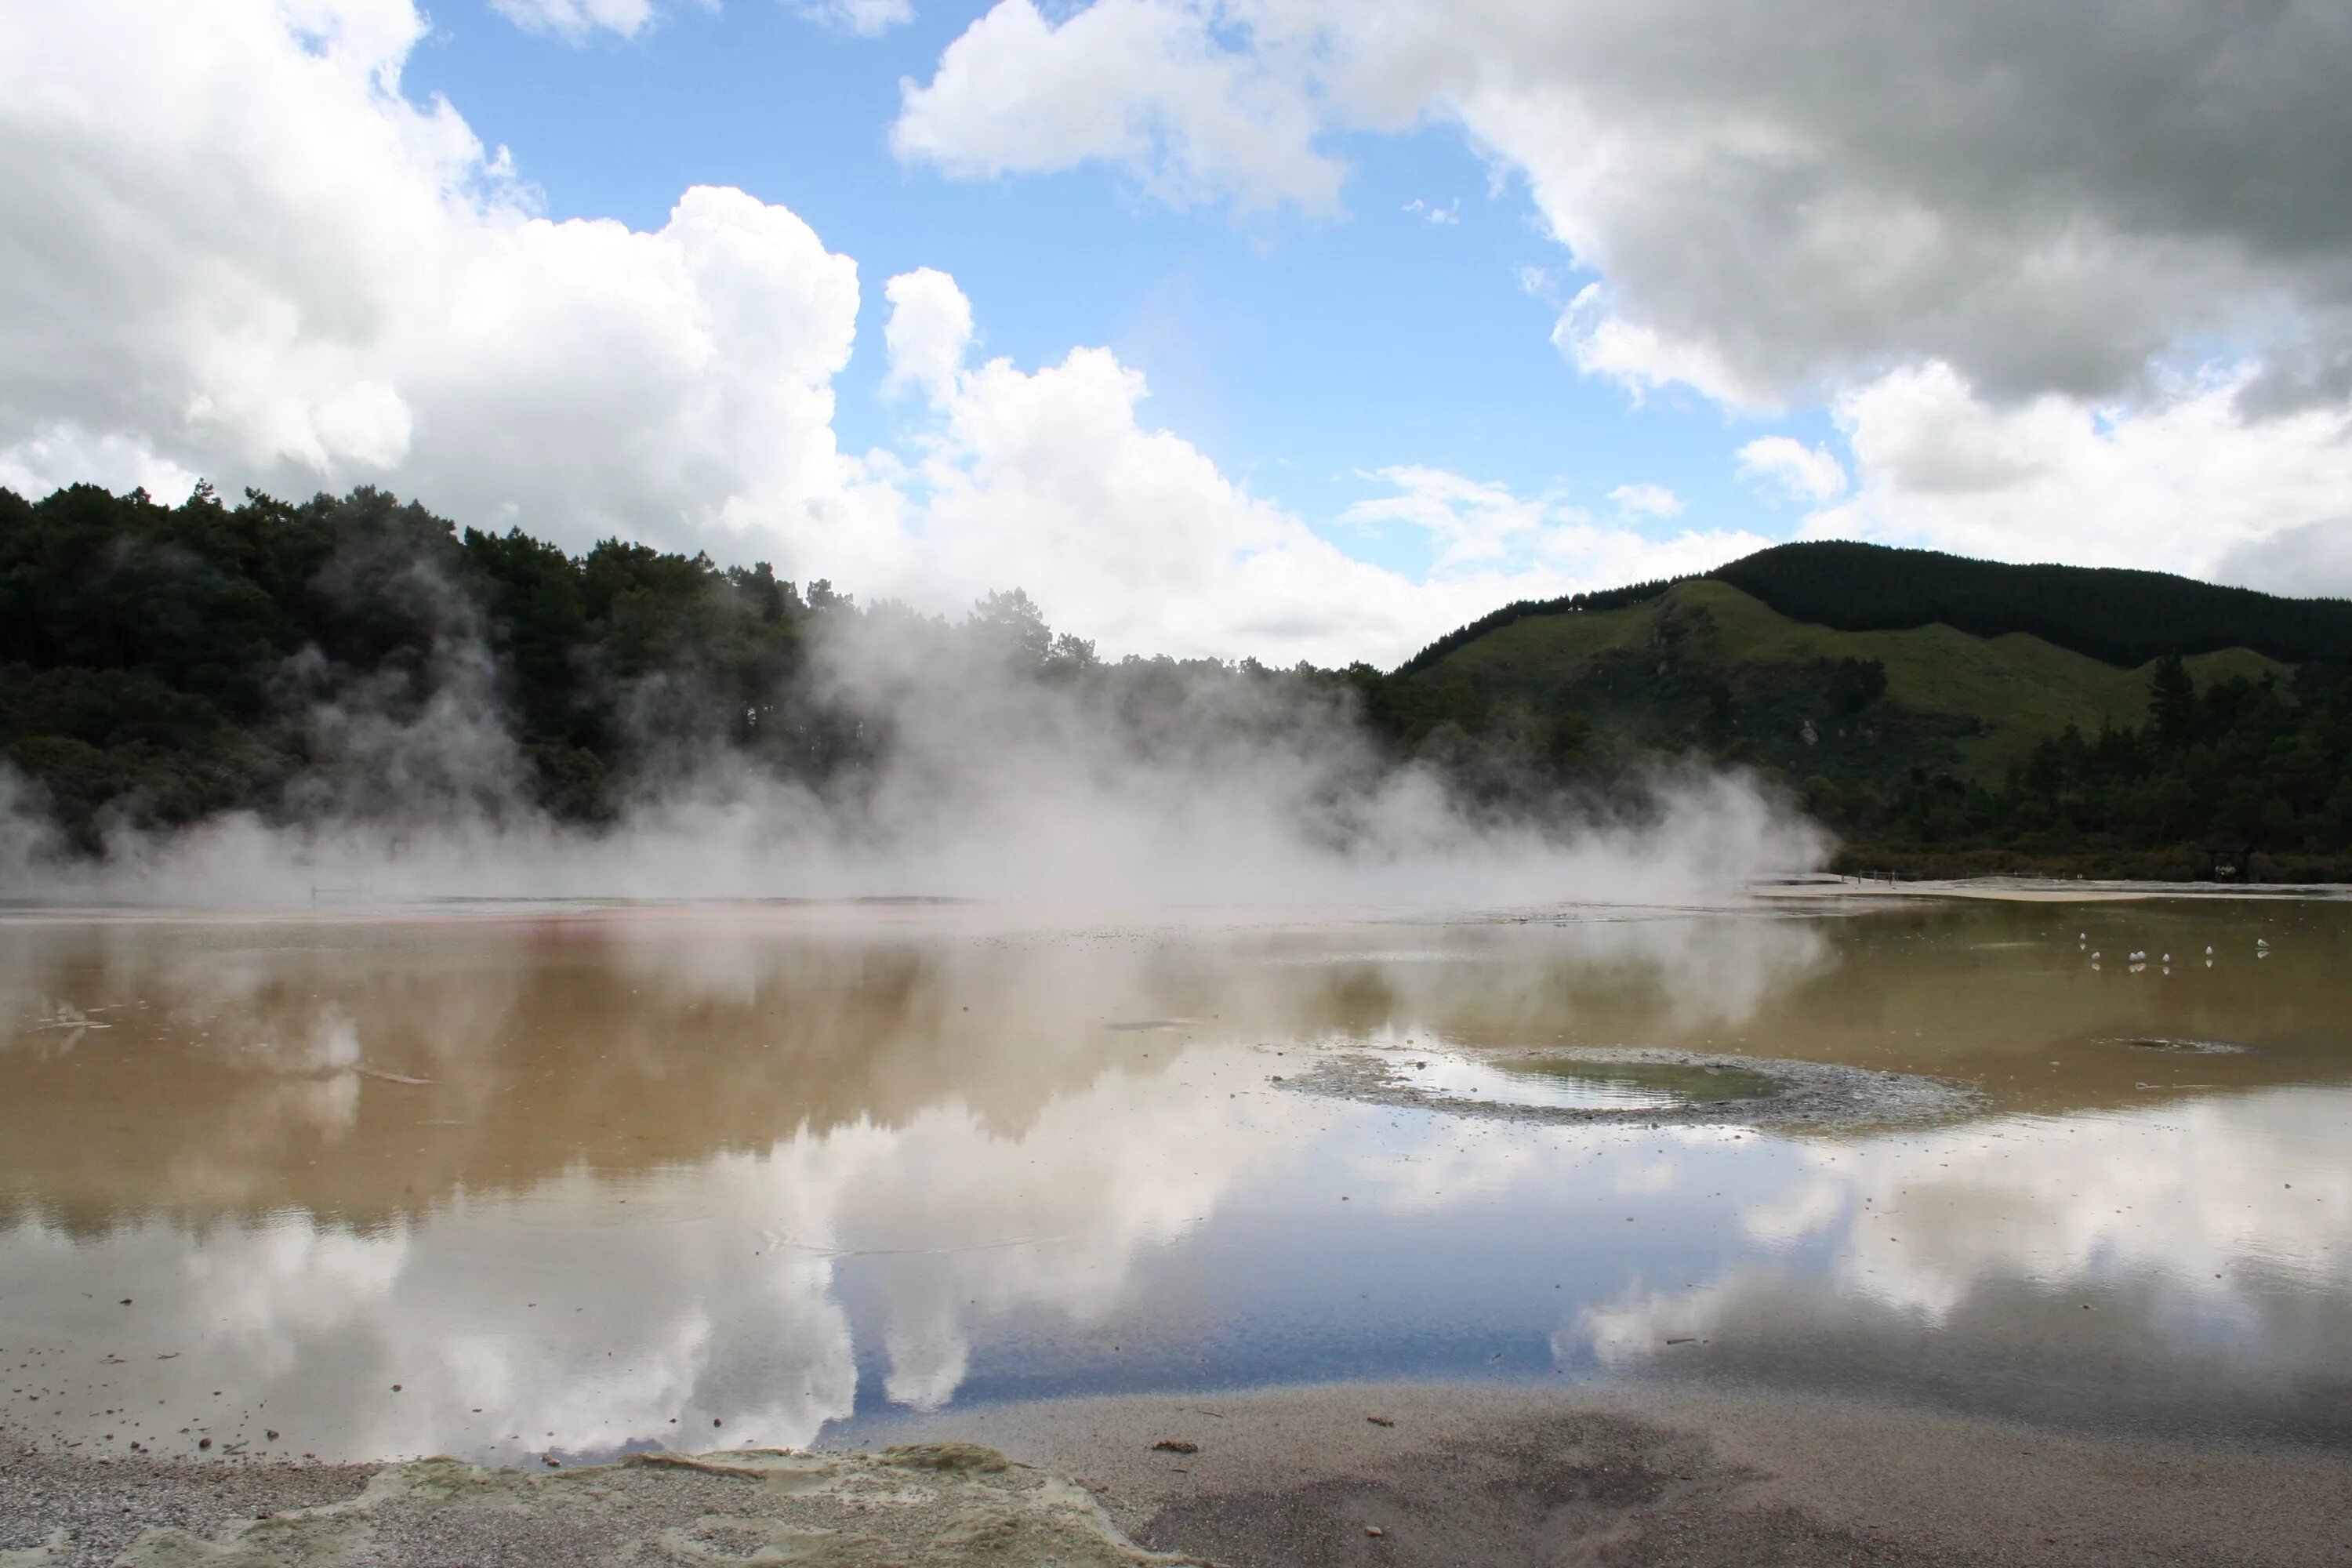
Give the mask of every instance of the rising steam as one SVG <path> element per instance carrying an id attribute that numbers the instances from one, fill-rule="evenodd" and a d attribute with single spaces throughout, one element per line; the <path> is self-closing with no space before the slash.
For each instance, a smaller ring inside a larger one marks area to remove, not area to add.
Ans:
<path id="1" fill-rule="evenodd" d="M 421 672 L 338 674 L 310 651 L 278 672 L 286 704 L 305 715 L 311 761 L 276 816 L 233 813 L 172 833 L 112 825 L 98 858 L 69 856 L 25 780 L 0 770 L 0 875 L 15 897 L 217 905 L 479 897 L 949 897 L 1039 904 L 1486 904 L 1679 900 L 1733 890 L 1757 876 L 1816 867 L 1827 848 L 1821 833 L 1741 773 L 1668 770 L 1608 797 L 1549 790 L 1533 805 L 1474 805 L 1436 768 L 1385 757 L 1360 721 L 1345 683 L 1213 664 L 1097 663 L 1086 645 L 1051 639 L 1041 619 L 978 615 L 960 627 L 888 609 L 817 617 L 799 696 L 859 744 L 866 762 L 814 783 L 782 774 L 709 727 L 667 722 L 712 698 L 674 674 L 646 680 L 628 695 L 640 759 L 615 820 L 591 826 L 561 822 L 533 804 L 528 765 L 501 698 L 500 668 L 476 609 L 422 572 L 405 590 L 430 600 L 433 647 Z"/>

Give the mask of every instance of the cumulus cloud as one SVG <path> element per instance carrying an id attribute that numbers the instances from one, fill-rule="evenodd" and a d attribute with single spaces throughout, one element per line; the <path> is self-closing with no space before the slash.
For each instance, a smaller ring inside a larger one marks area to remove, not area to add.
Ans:
<path id="1" fill-rule="evenodd" d="M 1628 527 L 1598 525 L 1588 512 L 1554 496 L 1521 497 L 1501 483 L 1477 480 L 1428 466 L 1393 466 L 1370 475 L 1394 487 L 1395 493 L 1358 501 L 1344 511 L 1341 521 L 1364 526 L 1399 521 L 1427 531 L 1436 549 L 1434 569 L 1439 582 L 1485 561 L 1527 560 L 1534 566 L 1503 583 L 1488 577 L 1477 585 L 1491 595 L 1541 597 L 1707 570 L 1772 542 L 1743 531 L 1694 531 L 1660 540 Z M 1661 518 L 1680 512 L 1682 502 L 1672 492 L 1655 485 L 1626 485 L 1610 493 L 1623 512 Z"/>
<path id="2" fill-rule="evenodd" d="M 1809 447 L 1790 437 L 1775 436 L 1754 439 L 1738 449 L 1738 470 L 1768 489 L 1790 499 L 1818 503 L 1831 500 L 1844 491 L 1848 481 L 1845 470 L 1835 456 L 1825 448 Z"/>
<path id="3" fill-rule="evenodd" d="M 0 65 L 0 155 L 24 174 L 0 228 L 14 261 L 0 276 L 0 470 L 31 490 L 81 479 L 126 484 L 189 471 L 293 493 L 367 482 L 394 484 L 472 523 L 519 522 L 577 543 L 615 531 L 681 546 L 760 521 L 770 532 L 835 551 L 888 505 L 834 442 L 832 380 L 849 356 L 859 296 L 856 268 L 790 211 L 726 188 L 688 190 L 659 230 L 539 217 L 504 156 L 484 148 L 451 105 L 404 97 L 398 73 L 425 24 L 406 0 L 341 0 L 310 7 L 299 29 L 268 0 L 193 9 L 98 0 L 15 14 Z"/>
<path id="4" fill-rule="evenodd" d="M 2235 547 L 2223 555 L 2213 571 L 2217 579 L 2276 594 L 2294 595 L 2322 595 L 2352 598 L 2352 513 L 2284 529 L 2258 541 Z"/>
<path id="5" fill-rule="evenodd" d="M 1622 484 L 1609 492 L 1609 499 L 1616 503 L 1621 512 L 1634 516 L 1666 518 L 1680 514 L 1685 509 L 1685 503 L 1675 492 L 1664 486 L 1649 482 Z"/>
<path id="6" fill-rule="evenodd" d="M 794 6 L 798 14 L 836 30 L 861 37 L 876 37 L 892 27 L 912 21 L 915 15 L 911 0 L 802 0 Z"/>
<path id="7" fill-rule="evenodd" d="M 889 279 L 884 292 L 892 308 L 884 333 L 889 365 L 885 392 L 919 388 L 935 404 L 951 398 L 974 332 L 970 301 L 950 275 L 927 267 Z"/>
<path id="8" fill-rule="evenodd" d="M 1833 412 L 1856 460 L 1854 494 L 1807 519 L 1808 534 L 1937 546 L 2000 560 L 2048 560 L 2058 554 L 2084 564 L 2168 567 L 2204 575 L 2255 569 L 2306 552 L 2312 560 L 2342 559 L 2345 498 L 2352 493 L 2352 412 L 2323 406 L 2266 418 L 2248 415 L 2240 395 L 2252 372 L 2210 376 L 2179 384 L 2149 406 L 2099 405 L 2053 394 L 2014 407 L 1991 403 L 1939 363 L 1890 374 L 1841 398 Z"/>
<path id="9" fill-rule="evenodd" d="M 1021 585 L 1055 611 L 1055 622 L 1113 650 L 1197 655 L 1260 650 L 1334 664 L 1362 657 L 1393 658 L 1492 602 L 1493 581 L 1423 584 L 1346 555 L 1295 516 L 1234 484 L 1197 447 L 1141 419 L 1145 378 L 1105 349 L 1080 348 L 1056 363 L 1024 372 L 1004 358 L 929 383 L 940 419 L 914 479 L 924 491 L 912 551 L 893 588 L 925 603 L 969 597 L 972 584 Z M 909 289 L 898 310 L 951 314 L 936 288 Z M 898 342 L 934 348 L 939 341 L 893 321 Z M 942 359 L 922 360 L 935 374 Z"/>
<path id="10" fill-rule="evenodd" d="M 489 0 L 490 8 L 526 30 L 553 36 L 573 44 L 584 43 L 600 31 L 632 38 L 658 22 L 662 11 L 655 0 Z M 912 0 L 782 0 L 798 16 L 838 32 L 870 37 L 914 19 Z M 715 12 L 720 0 L 686 0 Z"/>
<path id="11" fill-rule="evenodd" d="M 1097 160 L 1122 166 L 1151 195 L 1181 205 L 1229 194 L 1247 207 L 1289 203 L 1323 210 L 1335 205 L 1343 173 L 1339 164 L 1315 146 L 1318 112 L 1298 89 L 1298 67 L 1286 59 L 1221 42 L 1214 23 L 1228 17 L 1247 26 L 1238 8 L 1215 15 L 1155 0 L 1102 0 L 1055 24 L 1030 0 L 1003 0 L 950 45 L 930 84 L 902 83 L 902 110 L 890 133 L 897 155 L 964 178 L 1058 170 Z M 1256 41 L 1275 51 L 1278 41 L 1264 35 Z"/>
<path id="12" fill-rule="evenodd" d="M 2209 571 L 2254 539 L 2324 521 L 2309 494 L 2342 484 L 2341 426 L 2352 398 L 2352 214 L 2336 194 L 2352 144 L 2352 15 L 2312 0 L 2248 10 L 2095 0 L 2057 23 L 2024 0 L 1890 14 L 1773 0 L 1727 15 L 1697 0 L 1643 6 L 1372 0 L 1096 0 L 1049 26 L 1029 0 L 1003 0 L 944 52 L 928 83 L 908 83 L 897 132 L 900 155 L 966 176 L 1107 163 L 1171 199 L 1330 206 L 1342 172 L 1328 150 L 1336 135 L 1449 121 L 1497 165 L 1516 171 L 1579 278 L 1552 335 L 1572 364 L 1643 395 L 1679 387 L 1748 413 L 1832 401 L 1847 410 L 1864 491 L 1820 530 L 1976 550 Z M 1819 506 L 1844 493 L 1830 453 L 1751 443 L 1741 461 L 1751 478 Z M 1960 411 L 1956 427 L 1933 437 L 1904 411 L 1925 396 Z"/>
<path id="13" fill-rule="evenodd" d="M 2352 114 L 2339 84 L 2352 63 L 2352 20 L 2318 0 L 2246 10 L 2103 0 L 2070 11 L 2063 26 L 2026 0 L 1888 14 L 1780 0 L 1726 13 L 1699 0 L 1639 6 L 1360 0 L 1098 0 L 1052 26 L 1028 0 L 1003 0 L 942 55 L 930 83 L 907 88 L 900 150 L 956 173 L 1056 168 L 1091 158 L 1124 163 L 1149 188 L 1222 185 L 1244 201 L 1328 201 L 1335 169 L 1316 139 L 1352 127 L 1397 128 L 1446 117 L 1522 174 L 1551 230 L 1611 290 L 1594 341 L 1617 347 L 1610 367 L 1633 374 L 1640 356 L 1703 353 L 1759 395 L 1843 379 L 1920 355 L 1942 358 L 1992 395 L 2107 395 L 2131 384 L 2149 359 L 2198 331 L 2231 331 L 2294 347 L 2297 375 L 2341 393 L 2352 370 L 2352 215 L 2335 196 Z"/>
<path id="14" fill-rule="evenodd" d="M 583 42 L 597 31 L 609 31 L 629 38 L 647 27 L 655 18 L 654 0 L 490 0 L 491 8 L 525 30 L 553 35 L 573 43 Z"/>
<path id="15" fill-rule="evenodd" d="M 611 533 L 780 568 L 950 611 L 986 588 L 1024 584 L 1065 627 L 1124 651 L 1390 660 L 1520 591 L 1558 591 L 1558 568 L 1524 556 L 1486 558 L 1433 585 L 1349 559 L 1298 518 L 1237 486 L 1193 445 L 1143 422 L 1143 378 L 1106 351 L 1084 347 L 1036 369 L 970 365 L 971 304 L 944 273 L 917 269 L 887 285 L 889 383 L 923 397 L 909 453 L 844 454 L 834 437 L 835 382 L 850 357 L 861 291 L 856 268 L 789 210 L 729 188 L 694 187 L 650 233 L 607 220 L 550 222 L 504 152 L 485 147 L 452 104 L 404 94 L 400 70 L 427 26 L 410 0 L 321 0 L 294 18 L 273 0 L 233 0 L 203 12 L 95 0 L 10 14 L 0 61 L 0 154 L 22 173 L 0 231 L 15 264 L 0 272 L 0 482 L 28 494 L 81 479 L 183 495 L 199 476 L 292 494 L 381 483 L 472 525 L 519 525 L 575 549 Z M 538 8 L 541 22 L 625 22 L 634 13 L 610 5 Z"/>

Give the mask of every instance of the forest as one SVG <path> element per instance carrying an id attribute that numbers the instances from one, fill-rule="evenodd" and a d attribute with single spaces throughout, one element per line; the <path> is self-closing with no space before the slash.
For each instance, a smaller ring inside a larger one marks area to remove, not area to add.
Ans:
<path id="1" fill-rule="evenodd" d="M 436 702 L 484 710 L 521 757 L 523 799 L 472 802 L 490 812 L 524 805 L 577 824 L 606 822 L 685 756 L 722 749 L 774 775 L 827 788 L 874 764 L 891 742 L 874 716 L 822 679 L 814 653 L 827 626 L 858 625 L 910 662 L 999 658 L 1021 679 L 1085 688 L 1112 721 L 1145 736 L 1180 711 L 1273 724 L 1288 704 L 1339 705 L 1384 763 L 1433 769 L 1472 811 L 1539 816 L 1564 803 L 1629 802 L 1665 769 L 1743 767 L 1837 833 L 1841 868 L 1924 876 L 2001 870 L 2110 876 L 2352 880 L 2352 603 L 2272 597 L 2155 574 L 2006 566 L 1864 545 L 1783 545 L 1690 581 L 1505 606 L 1389 671 L 1136 658 L 1106 662 L 1010 585 L 952 623 L 773 573 L 607 539 L 577 557 L 522 532 L 466 529 L 375 489 L 293 503 L 250 492 L 234 505 L 203 486 L 183 505 L 80 485 L 34 501 L 0 489 L 0 757 L 80 852 L 96 852 L 112 827 L 170 828 L 236 809 L 275 818 L 365 806 L 370 780 L 320 768 L 354 723 L 411 721 Z M 2095 723 L 2006 707 L 1999 688 L 1953 708 L 1914 697 L 1990 640 L 2022 631 L 2128 690 L 2121 715 Z"/>

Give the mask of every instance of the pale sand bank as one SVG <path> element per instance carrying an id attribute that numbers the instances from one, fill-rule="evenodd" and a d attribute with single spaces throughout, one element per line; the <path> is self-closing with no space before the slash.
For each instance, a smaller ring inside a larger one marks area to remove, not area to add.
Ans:
<path id="1" fill-rule="evenodd" d="M 1798 1399 L 1405 1384 L 1058 1401 L 882 1420 L 841 1434 L 851 1444 L 971 1443 L 1003 1451 L 1013 1466 L 970 1447 L 793 1458 L 715 1454 L 700 1464 L 653 1463 L 536 1472 L 481 1470 L 445 1461 L 381 1468 L 100 1461 L 8 1448 L 0 1464 L 0 1566 L 204 1564 L 246 1568 L 563 1564 L 1068 1564 L 1073 1568 L 1147 1563 L 1486 1565 L 2143 1564 L 2332 1564 L 2352 1560 L 2352 1457 L 2080 1439 L 2006 1425 Z"/>
<path id="2" fill-rule="evenodd" d="M 2342 884 L 2279 884 L 2070 879 L 2011 876 L 1890 881 L 1884 879 L 1824 877 L 1758 884 L 1748 889 L 1754 898 L 1777 903 L 1828 902 L 1912 899 L 1974 900 L 2036 903 L 2126 902 L 2161 900 L 2334 901 L 2352 899 L 2352 887 Z"/>

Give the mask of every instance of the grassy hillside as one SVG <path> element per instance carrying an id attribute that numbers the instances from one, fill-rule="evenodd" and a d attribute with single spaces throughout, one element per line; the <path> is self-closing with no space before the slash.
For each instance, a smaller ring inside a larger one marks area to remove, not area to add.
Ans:
<path id="1" fill-rule="evenodd" d="M 1850 542 L 1812 542 L 1771 547 L 1710 573 L 1796 620 L 1852 631 L 1899 629 L 1941 623 L 1984 638 L 2021 631 L 2113 665 L 2138 667 L 2171 652 L 2186 656 L 2244 647 L 2289 664 L 2343 663 L 2352 653 L 2352 603 L 2342 599 L 2290 598 L 2151 571 L 1998 563 Z"/>
<path id="2" fill-rule="evenodd" d="M 1705 574 L 1705 579 L 1731 584 L 1792 620 L 1852 632 L 1906 630 L 1941 624 L 1985 639 L 2020 632 L 2113 666 L 2137 668 L 2168 654 L 2194 655 L 2243 647 L 2290 666 L 2352 664 L 2352 600 L 2284 597 L 2154 572 L 1976 561 L 1938 552 L 1849 542 L 1809 542 L 1770 547 Z M 1658 597 L 1675 583 L 1661 581 L 1544 601 L 1517 600 L 1433 642 L 1397 669 L 1400 676 L 1419 675 L 1459 649 L 1526 618 L 1617 609 Z"/>
<path id="3" fill-rule="evenodd" d="M 1748 740 L 1748 754 L 1801 777 L 1815 773 L 1870 775 L 1927 763 L 1990 784 L 2070 722 L 2085 732 L 2139 724 L 2147 715 L 2150 665 L 2124 668 L 2020 632 L 1983 638 L 1940 624 L 1895 630 L 1843 631 L 1789 618 L 1728 583 L 1696 578 L 1645 601 L 1612 610 L 1528 615 L 1457 647 L 1409 678 L 1418 684 L 1518 700 L 1539 711 L 1568 708 L 1655 743 L 1720 729 Z M 2242 647 L 2187 659 L 2200 686 L 2230 675 L 2289 677 L 2287 666 Z M 1826 669 L 1846 659 L 1884 668 L 1884 693 L 1866 702 L 1842 701 Z"/>

